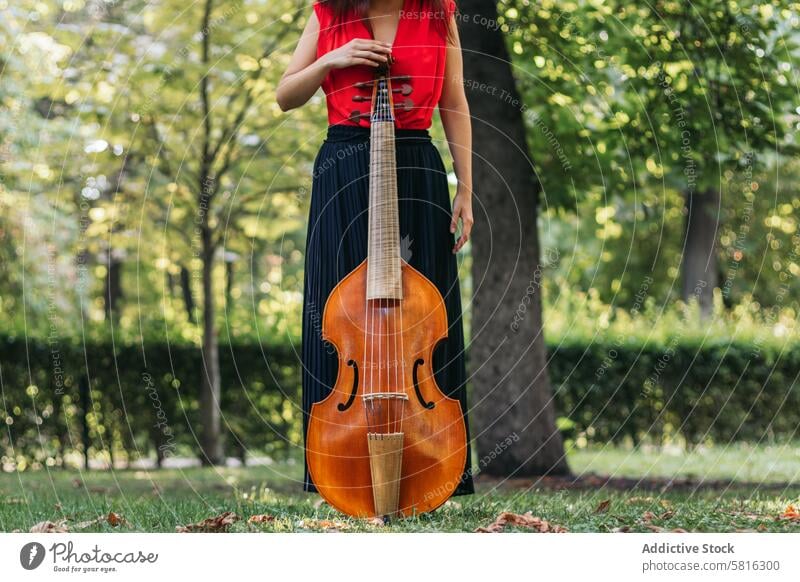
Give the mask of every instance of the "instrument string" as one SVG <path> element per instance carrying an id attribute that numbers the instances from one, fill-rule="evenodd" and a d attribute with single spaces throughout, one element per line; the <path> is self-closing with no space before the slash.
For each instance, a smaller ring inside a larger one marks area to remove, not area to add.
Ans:
<path id="1" fill-rule="evenodd" d="M 383 250 L 385 249 L 386 235 L 384 222 L 387 202 L 386 195 L 386 172 L 385 161 L 388 130 L 386 122 L 385 79 L 381 79 L 379 83 L 380 112 L 381 118 L 380 126 L 381 140 L 379 146 L 381 197 L 380 201 L 381 209 L 379 216 L 379 235 L 382 260 L 384 257 Z M 382 353 L 379 354 L 379 364 L 385 368 L 386 376 L 385 382 L 382 386 L 383 390 L 387 395 L 382 401 L 385 423 L 383 427 L 384 434 L 390 433 L 390 412 L 391 404 L 388 394 L 390 389 L 389 385 L 388 366 L 389 356 L 387 343 L 387 351 L 385 356 L 381 357 Z M 383 336 L 387 331 L 388 298 L 383 298 L 382 302 L 381 321 L 383 328 Z M 383 348 L 383 337 L 379 335 L 380 352 Z M 384 271 L 388 265 L 382 264 Z"/>
<path id="2" fill-rule="evenodd" d="M 395 239 L 395 244 L 399 239 L 398 219 L 399 203 L 397 199 L 396 150 L 393 113 L 391 107 L 391 81 L 387 76 L 386 85 L 387 109 L 390 122 L 388 126 L 389 132 L 387 145 L 391 148 L 388 153 L 392 174 L 391 179 L 395 183 L 394 198 L 390 201 L 394 209 L 394 218 L 390 235 Z M 392 303 L 392 337 L 394 341 L 394 350 L 392 361 L 394 368 L 394 391 L 402 391 L 399 382 L 401 364 L 398 360 L 397 337 L 397 312 L 400 308 L 400 299 L 395 299 Z M 392 409 L 392 420 L 391 433 L 399 433 L 398 418 L 398 406 L 402 409 L 403 403 L 402 397 L 395 397 Z M 391 338 L 387 337 L 387 348 Z"/>
<path id="3" fill-rule="evenodd" d="M 377 204 L 381 207 L 378 213 L 378 244 L 381 260 L 383 259 L 383 206 L 385 202 L 383 198 L 384 182 L 380 179 L 383 175 L 383 152 L 382 148 L 384 139 L 383 122 L 378 123 L 380 138 L 380 143 L 376 144 L 378 148 L 378 155 L 375 157 L 378 164 L 378 186 L 379 190 L 378 195 L 379 199 Z M 384 316 L 383 299 L 379 298 L 378 303 L 381 307 L 378 322 L 378 379 L 380 391 L 385 392 L 384 386 L 381 380 L 381 367 L 383 363 L 382 353 L 383 349 L 383 341 L 381 341 L 381 327 L 384 321 Z M 383 103 L 381 98 L 383 95 L 380 84 L 378 86 L 378 114 L 381 115 L 383 111 L 382 107 Z M 382 413 L 385 413 L 388 407 L 385 399 L 381 398 L 378 402 Z M 381 414 L 381 432 L 386 433 L 385 425 L 383 421 L 385 414 Z M 381 269 L 385 267 L 381 261 Z"/>
<path id="4" fill-rule="evenodd" d="M 386 174 L 392 171 L 389 157 L 392 151 L 389 146 L 395 146 L 390 142 L 392 135 L 390 127 L 391 113 L 388 109 L 388 82 L 385 77 L 382 81 L 382 89 L 381 94 L 383 98 L 382 110 L 385 117 L 383 125 L 384 133 L 382 144 L 382 159 L 385 164 L 383 171 L 384 186 L 383 191 L 383 203 L 385 207 L 382 219 L 392 220 L 388 213 L 391 202 L 388 195 L 388 180 Z M 392 386 L 390 381 L 391 375 L 392 357 L 390 347 L 390 330 L 392 307 L 392 300 L 387 298 L 385 302 L 386 307 L 384 311 L 386 346 L 386 357 L 384 361 L 386 368 L 386 388 L 387 396 L 385 406 L 387 415 L 386 432 L 391 433 L 393 428 L 392 424 L 394 409 L 394 399 L 388 393 L 392 391 Z M 386 233 L 386 229 L 391 230 L 392 224 L 385 224 L 381 231 L 382 243 L 386 244 L 386 239 L 392 236 L 391 232 Z M 391 269 L 391 262 L 387 267 Z"/>
<path id="5" fill-rule="evenodd" d="M 384 138 L 382 85 L 379 79 L 377 89 L 377 106 L 376 143 L 371 146 L 376 148 L 377 155 L 375 157 L 376 168 L 375 175 L 376 193 L 377 229 L 376 237 L 377 245 L 376 259 L 382 260 L 383 240 L 383 208 L 384 200 L 380 195 L 383 189 L 382 177 L 384 172 L 383 163 L 383 153 L 382 149 Z M 381 394 L 385 391 L 381 377 L 382 355 L 382 343 L 380 335 L 383 322 L 383 313 L 382 298 L 377 298 L 378 308 L 378 357 L 377 361 L 378 371 L 378 389 Z M 383 398 L 379 398 L 376 402 L 380 416 L 380 432 L 385 433 L 385 422 L 387 403 Z M 384 264 L 373 265 L 374 268 L 384 268 Z"/>
<path id="6" fill-rule="evenodd" d="M 396 431 L 402 433 L 404 415 L 407 402 L 406 398 L 407 390 L 407 366 L 404 349 L 405 345 L 403 339 L 400 337 L 400 361 L 398 366 L 399 378 L 398 387 L 403 396 L 398 402 L 399 410 Z M 398 222 L 396 235 L 399 240 L 400 236 L 399 223 L 400 203 L 399 198 L 399 182 L 396 189 L 397 219 Z M 394 167 L 395 173 L 397 173 L 397 149 L 395 146 L 396 135 L 393 135 L 393 145 Z M 403 309 L 398 305 L 400 321 L 400 329 L 404 331 L 403 314 Z M 401 290 L 402 288 L 402 254 L 398 259 L 399 267 L 401 271 Z M 392 103 L 391 81 L 389 81 L 389 99 Z M 405 301 L 405 294 L 402 294 L 403 299 L 399 301 Z M 401 252 L 400 247 L 397 252 Z"/>

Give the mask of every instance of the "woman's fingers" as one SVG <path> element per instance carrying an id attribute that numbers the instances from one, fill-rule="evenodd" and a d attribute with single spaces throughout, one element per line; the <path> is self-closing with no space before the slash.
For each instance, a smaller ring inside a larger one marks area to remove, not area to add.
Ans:
<path id="1" fill-rule="evenodd" d="M 469 239 L 474 221 L 472 217 L 471 208 L 462 206 L 458 201 L 455 205 L 451 222 L 450 229 L 451 233 L 455 233 L 457 228 L 458 221 L 461 220 L 461 234 L 457 240 L 453 248 L 453 253 L 460 251 Z"/>
<path id="2" fill-rule="evenodd" d="M 372 50 L 376 50 L 384 52 L 391 52 L 391 44 L 381 41 L 367 39 L 362 42 Z"/>
<path id="3" fill-rule="evenodd" d="M 378 41 L 363 39 L 356 39 L 353 43 L 353 47 L 360 50 L 366 50 L 379 53 L 387 54 L 391 54 L 391 45 Z"/>
<path id="4" fill-rule="evenodd" d="M 353 65 L 365 65 L 374 67 L 378 67 L 379 63 L 373 60 L 365 58 L 359 58 L 355 57 L 357 58 L 353 58 L 350 64 Z"/>
<path id="5" fill-rule="evenodd" d="M 369 59 L 378 63 L 382 63 L 387 61 L 388 57 L 383 54 L 371 51 L 365 50 L 357 50 L 351 55 L 355 58 Z"/>
<path id="6" fill-rule="evenodd" d="M 457 241 L 453 249 L 453 254 L 457 253 L 461 250 L 468 240 L 466 235 L 463 232 L 462 234 Z"/>

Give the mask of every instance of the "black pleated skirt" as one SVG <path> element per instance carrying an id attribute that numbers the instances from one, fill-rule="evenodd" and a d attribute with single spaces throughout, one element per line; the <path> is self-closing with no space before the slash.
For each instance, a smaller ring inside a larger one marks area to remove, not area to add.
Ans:
<path id="1" fill-rule="evenodd" d="M 338 359 L 335 350 L 321 339 L 322 314 L 328 297 L 333 288 L 365 259 L 367 254 L 369 157 L 369 128 L 337 125 L 328 127 L 328 133 L 314 163 L 312 195 L 307 236 L 304 291 L 302 356 L 303 364 L 302 382 L 303 394 L 304 435 L 312 404 L 326 398 L 337 379 Z M 450 233 L 451 207 L 445 168 L 427 130 L 397 129 L 396 146 L 401 251 L 404 259 L 437 286 L 445 301 L 449 325 L 448 338 L 434 350 L 433 364 L 435 379 L 445 394 L 459 400 L 463 411 L 467 412 L 465 360 L 461 302 L 456 257 L 452 253 L 455 236 Z M 468 449 L 465 473 L 455 495 L 471 494 L 473 490 Z M 304 487 L 306 491 L 316 491 L 306 465 Z"/>

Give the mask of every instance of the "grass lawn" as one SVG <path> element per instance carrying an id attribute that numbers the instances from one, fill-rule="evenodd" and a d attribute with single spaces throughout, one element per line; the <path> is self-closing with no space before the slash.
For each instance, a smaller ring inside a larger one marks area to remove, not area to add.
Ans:
<path id="1" fill-rule="evenodd" d="M 41 521 L 64 522 L 73 531 L 136 531 L 175 532 L 175 528 L 231 510 L 242 518 L 228 529 L 235 532 L 350 531 L 470 531 L 489 524 L 502 512 L 528 513 L 575 532 L 648 531 L 681 529 L 689 531 L 764 531 L 800 533 L 800 519 L 780 519 L 787 507 L 800 501 L 800 447 L 754 447 L 738 446 L 692 452 L 601 449 L 572 452 L 569 463 L 579 479 L 494 479 L 477 476 L 477 495 L 452 499 L 436 512 L 382 526 L 343 517 L 315 496 L 300 492 L 301 464 L 293 461 L 246 468 L 196 468 L 153 471 L 127 470 L 81 472 L 62 470 L 0 474 L 0 531 L 27 530 Z M 112 511 L 126 519 L 128 526 L 113 527 L 103 520 L 88 526 L 82 524 Z M 250 515 L 271 515 L 270 520 L 256 525 L 246 523 Z M 531 531 L 525 528 L 508 527 L 506 531 Z"/>

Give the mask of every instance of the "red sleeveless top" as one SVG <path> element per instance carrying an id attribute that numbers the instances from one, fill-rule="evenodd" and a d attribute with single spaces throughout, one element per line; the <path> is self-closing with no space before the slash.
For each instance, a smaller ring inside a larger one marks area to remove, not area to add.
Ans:
<path id="1" fill-rule="evenodd" d="M 444 14 L 424 8 L 412 0 L 405 0 L 392 49 L 394 60 L 391 70 L 392 76 L 410 75 L 411 94 L 405 96 L 395 92 L 395 115 L 397 128 L 426 129 L 430 127 L 434 110 L 440 100 L 444 78 L 447 45 L 444 33 L 446 27 L 437 26 L 436 19 L 443 19 L 448 23 L 456 8 L 454 0 L 446 0 L 447 9 Z M 350 120 L 352 111 L 368 113 L 370 109 L 370 101 L 353 101 L 353 95 L 371 96 L 371 90 L 353 88 L 354 83 L 372 80 L 376 68 L 367 65 L 359 65 L 340 69 L 332 69 L 323 81 L 322 88 L 326 95 L 329 125 L 354 125 L 369 126 L 369 119 Z M 314 7 L 320 26 L 317 49 L 317 58 L 355 38 L 373 39 L 367 20 L 354 15 L 336 21 L 332 8 L 323 0 L 315 0 Z M 398 107 L 407 99 L 411 100 L 409 110 Z M 396 89 L 402 83 L 394 83 Z"/>

